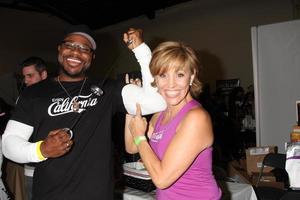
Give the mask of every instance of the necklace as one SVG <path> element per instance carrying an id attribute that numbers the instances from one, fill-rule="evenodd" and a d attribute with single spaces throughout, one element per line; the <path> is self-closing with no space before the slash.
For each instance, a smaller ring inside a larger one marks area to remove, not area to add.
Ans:
<path id="1" fill-rule="evenodd" d="M 87 78 L 85 76 L 85 78 L 82 84 L 79 92 L 78 97 L 77 99 L 73 99 L 72 105 L 72 109 L 75 113 L 76 112 L 79 110 L 80 106 L 79 102 L 77 101 L 80 95 L 85 84 Z M 59 75 L 57 78 L 57 80 L 58 82 L 61 87 L 68 96 L 70 99 L 71 101 L 72 99 L 72 98 L 68 91 L 66 89 L 62 84 L 59 79 Z"/>

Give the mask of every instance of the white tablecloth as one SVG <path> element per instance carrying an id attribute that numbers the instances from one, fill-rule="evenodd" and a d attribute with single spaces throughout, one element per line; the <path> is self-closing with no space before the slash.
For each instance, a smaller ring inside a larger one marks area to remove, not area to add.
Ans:
<path id="1" fill-rule="evenodd" d="M 219 184 L 221 188 L 223 193 L 222 200 L 257 200 L 257 198 L 252 186 L 248 184 L 235 183 L 231 182 L 219 182 Z M 127 187 L 124 191 L 123 194 L 123 200 L 155 200 L 155 191 L 148 193 L 142 191 Z"/>
<path id="2" fill-rule="evenodd" d="M 222 196 L 222 200 L 257 200 L 257 198 L 254 190 L 252 186 L 248 184 L 237 183 L 229 182 L 218 182 L 222 190 L 223 195 Z"/>
<path id="3" fill-rule="evenodd" d="M 150 192 L 148 193 L 138 190 L 132 188 L 126 187 L 123 193 L 123 200 L 155 200 L 155 191 Z"/>

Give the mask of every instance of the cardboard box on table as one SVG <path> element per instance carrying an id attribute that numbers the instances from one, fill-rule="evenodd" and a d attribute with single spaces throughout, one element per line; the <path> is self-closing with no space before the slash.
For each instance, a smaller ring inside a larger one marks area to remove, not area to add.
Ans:
<path id="1" fill-rule="evenodd" d="M 242 183 L 252 184 L 250 181 L 250 177 L 247 173 L 246 168 L 246 161 L 242 159 L 238 161 L 236 160 L 230 161 L 228 164 L 227 170 L 228 176 L 231 180 L 235 182 Z"/>
<path id="2" fill-rule="evenodd" d="M 276 178 L 273 173 L 263 173 L 260 179 L 260 181 L 258 185 L 258 187 L 264 186 L 268 187 L 272 187 L 282 189 L 284 189 L 284 183 L 282 182 L 278 182 L 277 183 Z M 256 185 L 259 175 L 259 173 L 253 173 L 251 177 L 251 181 L 253 185 Z"/>
<path id="3" fill-rule="evenodd" d="M 259 173 L 252 173 L 250 176 L 247 172 L 246 165 L 246 160 L 242 159 L 238 161 L 234 160 L 229 162 L 227 170 L 228 176 L 232 181 L 240 183 L 244 183 L 254 185 L 256 185 Z M 283 189 L 284 187 L 284 183 L 282 182 L 276 182 L 276 178 L 273 174 L 269 172 L 270 173 L 264 173 L 258 186 L 262 186 L 273 187 Z"/>
<path id="4" fill-rule="evenodd" d="M 246 164 L 247 174 L 248 174 L 250 178 L 250 182 L 254 185 L 256 185 L 257 181 L 262 165 L 264 158 L 268 153 L 277 153 L 277 146 L 265 146 L 263 147 L 256 147 L 248 148 L 246 151 Z M 274 169 L 272 167 L 264 166 L 263 174 L 262 175 L 258 186 L 264 186 L 278 188 L 283 189 L 284 187 L 284 183 L 282 182 L 278 182 L 277 183 L 276 178 L 272 172 L 270 172 Z"/>
<path id="5" fill-rule="evenodd" d="M 262 163 L 265 156 L 269 153 L 277 153 L 277 147 L 275 146 L 267 146 L 263 147 L 253 147 L 246 149 L 246 166 L 247 172 L 249 176 L 252 176 L 253 173 L 259 173 L 262 166 Z M 263 172 L 266 173 L 270 172 L 273 168 L 271 167 L 265 166 Z"/>

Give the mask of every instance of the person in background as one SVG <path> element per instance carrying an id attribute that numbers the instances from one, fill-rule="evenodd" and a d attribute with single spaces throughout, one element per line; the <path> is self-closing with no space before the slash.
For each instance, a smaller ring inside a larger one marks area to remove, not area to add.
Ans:
<path id="1" fill-rule="evenodd" d="M 86 75 L 95 57 L 96 43 L 88 27 L 81 25 L 70 26 L 58 47 L 58 61 L 60 65 L 58 76 L 44 80 L 27 88 L 22 92 L 14 112 L 6 127 L 2 140 L 2 146 L 3 154 L 8 158 L 20 163 L 36 162 L 33 180 L 32 200 L 60 200 L 65 199 L 69 200 L 98 199 L 112 200 L 113 196 L 111 144 L 111 127 L 113 116 L 118 112 L 125 112 L 124 99 L 129 98 L 125 95 L 122 100 L 121 91 L 124 85 L 108 79 L 94 80 Z M 148 63 L 151 58 L 151 52 L 141 39 L 139 30 L 130 30 L 131 46 L 136 57 L 140 63 Z M 128 94 L 131 98 L 133 95 Z"/>
<path id="2" fill-rule="evenodd" d="M 46 65 L 43 59 L 33 56 L 28 58 L 21 63 L 22 74 L 24 78 L 24 83 L 26 86 L 27 87 L 32 85 L 36 83 L 46 79 L 48 75 Z"/>
<path id="3" fill-rule="evenodd" d="M 22 75 L 23 77 L 24 83 L 26 87 L 30 86 L 39 82 L 46 79 L 48 75 L 47 69 L 45 61 L 41 58 L 39 57 L 33 56 L 24 60 L 21 64 Z M 31 200 L 32 198 L 32 188 L 33 180 L 34 168 L 34 164 L 25 164 L 24 167 L 25 183 L 25 187 L 27 198 L 27 200 Z"/>
<path id="4" fill-rule="evenodd" d="M 153 83 L 167 103 L 166 110 L 153 115 L 148 125 L 146 118 L 141 116 L 140 106 L 137 103 L 137 110 L 136 115 L 126 115 L 125 138 L 125 145 L 128 153 L 134 153 L 139 152 L 143 163 L 157 188 L 156 195 L 158 200 L 193 200 L 206 199 L 217 200 L 221 198 L 221 191 L 217 184 L 212 171 L 212 146 L 214 139 L 211 120 L 209 115 L 205 109 L 194 98 L 201 92 L 201 83 L 198 78 L 199 72 L 199 62 L 193 49 L 185 44 L 177 42 L 163 42 L 153 52 L 150 64 L 150 70 L 154 78 Z M 123 41 L 127 42 L 126 36 Z"/>
<path id="5" fill-rule="evenodd" d="M 18 200 L 23 200 L 24 196 L 27 196 L 26 200 L 31 200 L 32 183 L 32 179 L 34 171 L 34 167 L 29 165 L 24 165 L 24 167 L 21 165 L 7 160 L 6 165 L 6 178 L 8 185 L 8 187 L 14 195 L 14 198 Z M 22 85 L 24 85 L 27 87 L 46 79 L 48 75 L 46 65 L 43 59 L 35 56 L 31 56 L 26 59 L 20 64 L 20 68 L 23 79 Z M 25 175 L 25 179 L 20 177 L 20 173 Z M 21 88 L 22 90 L 26 88 Z"/>
<path id="6" fill-rule="evenodd" d="M 6 159 L 5 166 L 6 164 L 6 180 L 9 190 L 13 193 L 15 200 L 22 200 L 24 199 L 31 200 L 32 196 L 32 185 L 34 170 L 33 164 L 25 164 L 24 166 Z M 43 80 L 47 78 L 48 74 L 45 61 L 41 57 L 31 56 L 24 60 L 20 65 L 20 69 L 23 80 L 20 93 L 26 88 Z M 20 176 L 24 173 L 24 177 Z"/>

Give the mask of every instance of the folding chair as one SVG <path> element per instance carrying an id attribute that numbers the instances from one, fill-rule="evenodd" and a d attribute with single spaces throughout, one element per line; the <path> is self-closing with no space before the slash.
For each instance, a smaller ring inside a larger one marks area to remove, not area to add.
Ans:
<path id="1" fill-rule="evenodd" d="M 280 200 L 283 195 L 285 194 L 286 190 L 272 187 L 264 186 L 259 186 L 263 173 L 264 167 L 267 166 L 275 168 L 271 171 L 280 170 L 281 174 L 281 176 L 285 176 L 284 177 L 283 179 L 285 183 L 287 179 L 288 180 L 287 172 L 285 170 L 286 154 L 274 153 L 270 153 L 265 156 L 265 157 L 262 163 L 262 166 L 257 180 L 255 189 L 257 196 L 259 200 Z"/>

